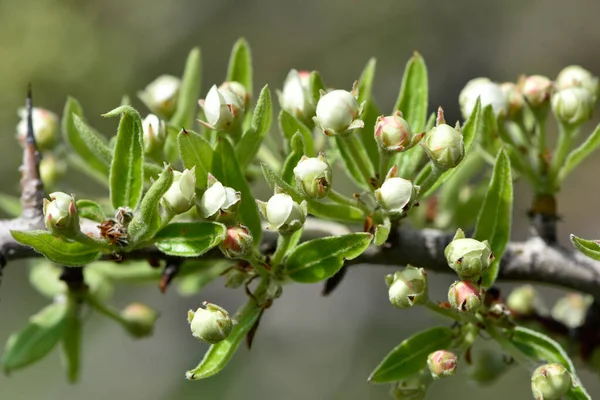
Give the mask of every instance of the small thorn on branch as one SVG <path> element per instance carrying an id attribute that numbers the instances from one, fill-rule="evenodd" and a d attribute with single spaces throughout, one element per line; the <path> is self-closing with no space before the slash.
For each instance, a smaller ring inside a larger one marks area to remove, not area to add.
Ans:
<path id="1" fill-rule="evenodd" d="M 167 262 L 166 266 L 164 267 L 159 285 L 160 290 L 162 293 L 166 293 L 167 288 L 171 282 L 177 275 L 179 272 L 181 263 L 177 260 L 176 262 L 172 260 Z"/>

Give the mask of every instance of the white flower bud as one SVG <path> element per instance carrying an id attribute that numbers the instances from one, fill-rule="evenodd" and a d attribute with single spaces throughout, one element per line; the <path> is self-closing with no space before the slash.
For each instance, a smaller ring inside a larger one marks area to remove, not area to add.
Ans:
<path id="1" fill-rule="evenodd" d="M 182 172 L 174 171 L 173 181 L 171 186 L 163 196 L 162 201 L 162 205 L 170 212 L 174 214 L 180 214 L 188 211 L 195 203 L 196 198 L 195 187 L 196 180 L 195 175 L 195 167 L 190 170 L 186 169 Z"/>
<path id="2" fill-rule="evenodd" d="M 525 101 L 523 96 L 518 85 L 512 82 L 506 82 L 499 85 L 499 86 L 505 97 L 507 103 L 508 111 L 507 116 L 511 118 L 515 117 L 523 108 Z"/>
<path id="3" fill-rule="evenodd" d="M 388 293 L 390 302 L 395 306 L 399 308 L 406 308 L 425 303 L 428 298 L 428 289 L 427 274 L 423 268 L 416 268 L 409 265 L 401 271 L 396 272 L 392 275 L 390 274 L 385 277 L 387 284 L 389 288 Z"/>
<path id="4" fill-rule="evenodd" d="M 574 125 L 578 125 L 591 119 L 594 107 L 594 98 L 592 93 L 582 87 L 572 87 L 560 90 L 553 95 L 551 103 L 553 112 L 558 120 L 566 124 Z"/>
<path id="5" fill-rule="evenodd" d="M 43 203 L 44 221 L 48 230 L 54 234 L 65 236 L 73 236 L 80 232 L 79 218 L 78 211 L 74 197 L 62 192 L 54 192 L 49 195 L 51 200 L 44 199 Z"/>
<path id="6" fill-rule="evenodd" d="M 388 177 L 384 182 L 380 188 L 375 191 L 375 196 L 379 205 L 386 211 L 395 214 L 401 214 L 409 209 L 411 205 L 411 201 L 415 198 L 418 192 L 418 186 L 413 185 L 411 181 L 398 177 Z"/>
<path id="7" fill-rule="evenodd" d="M 144 152 L 147 154 L 162 150 L 166 137 L 166 126 L 164 121 L 159 119 L 155 114 L 148 114 L 142 121 L 143 134 Z"/>
<path id="8" fill-rule="evenodd" d="M 42 108 L 34 107 L 32 110 L 32 117 L 34 136 L 38 150 L 42 151 L 51 149 L 56 146 L 59 140 L 58 123 L 59 123 L 57 115 L 50 111 Z M 17 126 L 17 138 L 20 143 L 24 145 L 26 138 L 28 129 L 27 110 L 24 108 L 20 108 L 18 114 L 21 119 Z"/>
<path id="9" fill-rule="evenodd" d="M 469 118 L 476 104 L 477 98 L 480 98 L 481 105 L 482 109 L 489 105 L 491 105 L 496 116 L 497 117 L 502 114 L 506 114 L 507 110 L 507 103 L 505 95 L 502 92 L 499 85 L 486 78 L 476 78 L 469 81 L 461 91 L 459 97 L 459 102 L 462 114 L 465 120 Z"/>
<path id="10" fill-rule="evenodd" d="M 307 206 L 305 200 L 300 204 L 296 203 L 289 194 L 279 193 L 271 197 L 267 203 L 256 200 L 260 210 L 272 230 L 277 230 L 281 233 L 291 233 L 301 228 L 306 220 L 307 214 Z"/>
<path id="11" fill-rule="evenodd" d="M 334 90 L 322 96 L 318 102 L 316 109 L 316 115 L 313 119 L 316 125 L 320 127 L 326 135 L 341 135 L 346 133 L 350 130 L 364 127 L 364 122 L 358 119 L 362 111 L 362 106 L 358 104 L 356 97 L 350 92 L 343 90 Z"/>
<path id="12" fill-rule="evenodd" d="M 138 96 L 150 110 L 151 112 L 159 115 L 165 118 L 170 118 L 176 110 L 177 103 L 181 82 L 179 78 L 169 75 L 162 75 L 146 86 L 144 90 L 138 93 Z"/>
<path id="13" fill-rule="evenodd" d="M 571 386 L 572 380 L 570 373 L 563 365 L 556 363 L 543 365 L 537 368 L 532 375 L 531 382 L 531 386 L 534 397 L 537 400 L 560 400 L 567 392 Z"/>
<path id="14" fill-rule="evenodd" d="M 480 241 L 470 238 L 466 238 L 460 229 L 452 242 L 450 242 L 445 249 L 444 253 L 449 266 L 463 279 L 468 279 L 480 276 L 491 264 L 494 258 L 491 248 L 486 240 Z"/>
<path id="15" fill-rule="evenodd" d="M 580 87 L 589 91 L 594 96 L 594 101 L 598 97 L 599 87 L 598 77 L 594 76 L 591 72 L 578 65 L 572 65 L 564 68 L 558 75 L 555 82 L 557 89 L 561 90 L 572 87 Z"/>
<path id="16" fill-rule="evenodd" d="M 530 107 L 536 108 L 548 102 L 549 101 L 554 88 L 553 82 L 547 77 L 540 75 L 534 75 L 528 76 L 521 81 L 521 91 L 524 97 L 527 101 Z"/>
<path id="17" fill-rule="evenodd" d="M 318 157 L 314 158 L 309 158 L 304 155 L 293 170 L 298 187 L 300 187 L 307 196 L 314 199 L 320 199 L 326 197 L 331 186 L 332 178 L 332 172 L 330 167 L 325 158 L 323 153 L 320 153 Z"/>
<path id="18" fill-rule="evenodd" d="M 204 109 L 204 113 L 207 121 L 198 121 L 202 124 L 211 129 L 222 131 L 227 131 L 239 125 L 243 119 L 244 111 L 244 100 L 233 92 L 225 89 L 219 89 L 214 84 L 209 91 L 205 100 L 199 100 L 200 106 Z"/>
<path id="19" fill-rule="evenodd" d="M 391 153 L 404 151 L 412 147 L 421 140 L 423 134 L 413 135 L 410 126 L 406 120 L 402 117 L 402 113 L 399 111 L 390 116 L 379 116 L 376 122 L 374 136 L 380 150 L 380 151 L 391 152 Z"/>
<path id="20" fill-rule="evenodd" d="M 463 136 L 459 131 L 444 123 L 442 123 L 430 130 L 421 143 L 429 157 L 437 166 L 445 170 L 456 167 L 464 157 L 464 149 Z"/>
<path id="21" fill-rule="evenodd" d="M 195 312 L 191 310 L 188 311 L 188 321 L 190 324 L 190 328 L 193 336 L 201 340 L 210 344 L 215 344 L 227 338 L 230 334 L 233 327 L 233 323 L 227 311 L 217 305 L 206 302 L 202 303 L 203 308 L 198 308 Z"/>
<path id="22" fill-rule="evenodd" d="M 230 187 L 225 187 L 210 174 L 209 175 L 209 183 L 208 188 L 204 193 L 200 201 L 199 208 L 201 216 L 204 218 L 216 221 L 233 220 L 237 212 L 237 207 L 241 199 L 241 193 Z"/>
<path id="23" fill-rule="evenodd" d="M 241 99 L 244 106 L 244 110 L 247 110 L 250 104 L 251 95 L 241 83 L 234 81 L 226 81 L 220 85 L 218 89 L 222 91 L 224 90 L 228 91 L 237 95 L 239 99 Z"/>
<path id="24" fill-rule="evenodd" d="M 283 89 L 279 94 L 280 107 L 302 121 L 310 120 L 315 114 L 316 108 L 310 90 L 310 71 L 297 71 L 293 69 L 288 74 L 283 85 Z"/>

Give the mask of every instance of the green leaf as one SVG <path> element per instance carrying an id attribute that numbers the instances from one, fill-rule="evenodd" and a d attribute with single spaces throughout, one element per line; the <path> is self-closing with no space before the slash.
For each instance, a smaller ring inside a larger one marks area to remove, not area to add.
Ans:
<path id="1" fill-rule="evenodd" d="M 176 164 L 180 158 L 178 143 L 178 134 L 180 128 L 172 125 L 168 125 L 167 127 L 165 143 L 164 142 L 163 153 L 166 161 L 172 164 Z"/>
<path id="2" fill-rule="evenodd" d="M 244 38 L 240 38 L 235 42 L 229 61 L 226 81 L 235 81 L 241 83 L 246 89 L 249 94 L 253 94 L 253 79 L 252 60 L 250 48 L 248 43 Z"/>
<path id="3" fill-rule="evenodd" d="M 376 58 L 371 58 L 365 67 L 358 81 L 358 104 L 365 102 L 364 110 L 360 117 L 364 123 L 364 128 L 360 129 L 359 134 L 371 161 L 375 165 L 379 165 L 379 152 L 377 144 L 374 137 L 374 128 L 377 118 L 381 115 L 372 97 L 372 90 L 376 67 Z"/>
<path id="4" fill-rule="evenodd" d="M 201 81 L 201 53 L 199 48 L 194 48 L 189 53 L 180 86 L 176 110 L 169 123 L 178 129 L 183 128 L 191 128 L 193 125 L 198 104 L 198 99 L 200 95 Z"/>
<path id="5" fill-rule="evenodd" d="M 235 317 L 238 323 L 234 326 L 229 336 L 224 340 L 216 344 L 211 345 L 204 357 L 197 367 L 192 370 L 186 372 L 186 378 L 190 380 L 197 380 L 207 378 L 216 374 L 222 370 L 232 357 L 243 339 L 246 335 L 254 326 L 261 314 L 263 309 L 257 306 L 255 300 L 250 300 L 239 313 Z"/>
<path id="6" fill-rule="evenodd" d="M 213 149 L 209 142 L 201 135 L 190 130 L 182 130 L 178 135 L 178 140 L 179 150 L 185 168 L 190 169 L 195 166 L 196 182 L 196 186 L 200 188 L 205 188 L 207 184 L 207 178 L 212 165 L 213 155 Z"/>
<path id="7" fill-rule="evenodd" d="M 598 241 L 594 240 L 589 240 L 581 238 L 571 234 L 570 238 L 574 246 L 580 251 L 587 256 L 595 260 L 600 261 L 600 245 Z"/>
<path id="8" fill-rule="evenodd" d="M 109 170 L 108 165 L 97 158 L 95 154 L 91 151 L 84 141 L 75 125 L 74 115 L 78 116 L 83 121 L 83 111 L 79 102 L 75 99 L 69 96 L 65 105 L 61 122 L 62 131 L 64 139 L 81 159 L 83 161 L 93 170 L 100 173 L 104 176 L 108 176 Z M 100 135 L 95 135 L 99 140 L 103 141 L 105 139 Z"/>
<path id="9" fill-rule="evenodd" d="M 107 167 L 107 173 L 108 171 L 108 167 L 112 161 L 112 152 L 103 139 L 96 133 L 77 115 L 73 113 L 73 119 L 74 125 L 84 146 L 86 147 L 85 151 L 81 152 L 78 151 L 84 148 L 81 146 L 75 149 L 83 160 L 90 164 L 90 157 L 95 159 L 94 163 L 102 164 Z"/>
<path id="10" fill-rule="evenodd" d="M 409 124 L 414 133 L 422 132 L 426 122 L 428 103 L 428 80 L 427 69 L 423 57 L 416 51 L 406 65 L 398 98 L 394 107 L 394 111 L 398 110 L 403 113 L 403 117 Z"/>
<path id="11" fill-rule="evenodd" d="M 290 254 L 286 260 L 285 265 L 286 271 L 292 280 L 303 283 L 313 283 L 321 281 L 330 277 L 340 270 L 344 263 L 344 260 L 350 260 L 355 258 L 362 254 L 369 246 L 372 239 L 372 235 L 368 233 L 353 233 L 347 235 L 327 237 L 311 240 L 301 244 Z"/>
<path id="12" fill-rule="evenodd" d="M 501 149 L 498 154 L 486 197 L 479 213 L 474 235 L 473 237 L 478 240 L 488 240 L 495 257 L 495 259 L 492 264 L 483 274 L 483 287 L 490 287 L 496 279 L 498 272 L 500 262 L 507 244 L 510 239 L 512 214 L 513 193 L 510 160 L 505 150 Z"/>
<path id="13" fill-rule="evenodd" d="M 220 137 L 213 158 L 212 173 L 222 184 L 233 188 L 241 193 L 241 201 L 238 211 L 241 222 L 248 227 L 252 234 L 255 244 L 260 243 L 262 232 L 262 227 L 257 205 L 246 180 L 244 174 L 237 161 L 234 149 L 227 138 Z"/>
<path id="14" fill-rule="evenodd" d="M 321 96 L 321 91 L 326 91 L 326 87 L 323 82 L 321 75 L 318 71 L 311 71 L 309 78 L 309 89 L 313 99 L 314 104 L 317 104 Z"/>
<path id="15" fill-rule="evenodd" d="M 106 220 L 106 217 L 100 205 L 93 201 L 89 200 L 77 200 L 76 204 L 77 204 L 78 211 L 80 218 L 86 218 L 98 222 L 102 222 Z"/>
<path id="16" fill-rule="evenodd" d="M 29 283 L 42 295 L 51 299 L 55 298 L 57 295 L 64 294 L 67 289 L 65 282 L 59 279 L 63 269 L 50 262 L 43 260 L 37 260 L 31 267 L 29 271 Z"/>
<path id="17" fill-rule="evenodd" d="M 352 145 L 349 141 L 355 139 L 350 137 L 334 136 L 334 142 L 338 150 L 345 167 L 345 170 L 351 179 L 360 187 L 364 189 L 369 189 L 369 184 L 366 182 L 359 165 L 356 161 L 353 152 Z M 363 146 L 362 150 L 366 155 L 366 151 Z M 374 177 L 374 169 L 373 171 L 373 175 Z"/>
<path id="18" fill-rule="evenodd" d="M 65 317 L 65 329 L 62 340 L 62 348 L 61 357 L 67 374 L 67 378 L 70 383 L 74 383 L 78 381 L 80 366 L 82 323 L 78 314 L 78 305 L 75 299 L 69 299 L 67 301 L 71 302 L 68 306 L 67 313 Z"/>
<path id="19" fill-rule="evenodd" d="M 250 129 L 246 131 L 240 140 L 237 144 L 235 149 L 239 164 L 243 168 L 251 162 L 255 157 L 262 143 L 265 136 L 268 132 L 270 128 L 272 120 L 272 106 L 271 97 L 268 85 L 265 85 L 261 91 L 255 108 L 252 117 Z"/>
<path id="20" fill-rule="evenodd" d="M 374 243 L 376 246 L 380 246 L 384 244 L 387 240 L 389 236 L 391 229 L 391 222 L 389 217 L 385 217 L 383 223 L 376 226 L 374 238 Z"/>
<path id="21" fill-rule="evenodd" d="M 295 178 L 293 170 L 297 165 L 300 160 L 305 153 L 304 144 L 301 133 L 297 132 L 292 138 L 292 151 L 288 155 L 284 163 L 282 170 L 282 179 L 289 184 L 293 185 L 295 181 Z"/>
<path id="22" fill-rule="evenodd" d="M 7 214 L 12 217 L 16 217 L 20 216 L 21 212 L 21 205 L 20 198 L 15 196 L 7 195 L 9 194 L 0 193 L 0 210 L 4 211 Z"/>
<path id="23" fill-rule="evenodd" d="M 306 150 L 306 155 L 309 157 L 315 157 L 314 142 L 311 130 L 303 123 L 298 119 L 286 111 L 281 109 L 279 116 L 279 128 L 281 132 L 286 140 L 288 151 L 291 151 L 291 141 L 293 136 L 298 132 L 302 135 Z"/>
<path id="24" fill-rule="evenodd" d="M 559 185 L 564 180 L 566 176 L 582 162 L 600 146 L 600 126 L 599 124 L 586 140 L 586 141 L 576 148 L 568 155 L 564 165 L 560 170 L 558 178 Z"/>
<path id="25" fill-rule="evenodd" d="M 212 260 L 209 262 L 203 261 L 208 264 L 205 268 L 192 274 L 183 277 L 179 280 L 178 289 L 178 293 L 183 296 L 190 296 L 197 295 L 201 292 L 203 288 L 222 275 L 225 271 L 231 267 L 231 262 L 226 259 L 218 261 Z M 181 276 L 181 270 L 178 276 Z M 194 262 L 198 262 L 195 259 Z"/>
<path id="26" fill-rule="evenodd" d="M 139 210 L 135 214 L 128 227 L 128 232 L 131 239 L 131 244 L 137 244 L 144 241 L 149 240 L 158 232 L 162 225 L 162 220 L 159 208 L 159 204 L 162 197 L 168 190 L 172 184 L 174 175 L 173 170 L 170 166 L 165 166 L 163 171 L 155 182 L 151 186 L 142 199 Z"/>
<path id="27" fill-rule="evenodd" d="M 463 140 L 464 144 L 464 157 L 467 157 L 470 153 L 475 143 L 477 138 L 486 127 L 484 126 L 485 120 L 483 117 L 483 109 L 482 111 L 480 100 L 478 99 L 472 113 L 462 129 Z M 448 170 L 443 173 L 429 189 L 429 190 L 418 197 L 422 199 L 429 197 L 460 168 L 463 166 L 460 164 L 456 167 Z"/>
<path id="28" fill-rule="evenodd" d="M 165 254 L 182 257 L 198 257 L 214 247 L 224 240 L 226 233 L 226 228 L 223 224 L 211 222 L 176 222 L 168 225 L 155 235 L 156 247 Z"/>
<path id="29" fill-rule="evenodd" d="M 410 178 L 414 178 L 417 170 L 422 164 L 425 156 L 425 152 L 422 146 L 418 145 L 405 152 L 399 159 L 399 176 Z M 423 132 L 427 132 L 434 127 L 436 118 L 436 113 L 431 113 L 423 131 Z"/>
<path id="30" fill-rule="evenodd" d="M 549 337 L 543 334 L 527 328 L 517 326 L 509 337 L 509 339 L 524 355 L 538 363 L 557 363 L 563 365 L 571 374 L 573 385 L 565 397 L 568 399 L 592 399 L 582 386 L 577 375 L 574 365 L 567 354 L 558 343 Z"/>
<path id="31" fill-rule="evenodd" d="M 66 322 L 66 303 L 55 303 L 46 307 L 36 314 L 31 317 L 28 324 L 24 328 L 10 336 L 5 347 L 0 363 L 5 373 L 8 373 L 17 369 L 25 367 L 41 359 L 49 353 L 59 342 L 63 336 Z"/>
<path id="32" fill-rule="evenodd" d="M 76 267 L 88 264 L 100 258 L 100 254 L 97 249 L 78 242 L 71 242 L 53 235 L 47 231 L 39 230 L 33 230 L 31 231 L 11 231 L 12 236 L 21 244 L 32 247 L 35 251 L 42 254 L 50 261 L 63 265 Z"/>
<path id="33" fill-rule="evenodd" d="M 372 383 L 387 383 L 401 380 L 409 376 L 417 373 L 427 366 L 427 356 L 431 353 L 437 350 L 446 348 L 451 345 L 452 337 L 452 329 L 445 327 L 436 327 L 421 332 L 405 340 L 388 354 L 372 373 L 368 379 Z"/>
<path id="34" fill-rule="evenodd" d="M 115 209 L 119 207 L 128 207 L 135 210 L 142 196 L 143 188 L 143 171 L 144 158 L 142 138 L 142 128 L 140 115 L 136 110 L 129 106 L 122 106 L 104 115 L 106 117 L 112 117 L 117 115 L 121 115 L 113 159 L 111 164 L 110 173 L 110 196 L 112 204 Z"/>

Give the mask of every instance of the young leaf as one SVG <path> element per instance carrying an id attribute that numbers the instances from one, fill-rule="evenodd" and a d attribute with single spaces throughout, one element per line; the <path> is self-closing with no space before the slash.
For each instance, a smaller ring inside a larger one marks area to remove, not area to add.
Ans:
<path id="1" fill-rule="evenodd" d="M 353 144 L 349 142 L 353 139 L 356 144 L 356 138 L 348 137 L 334 136 L 334 142 L 338 150 L 346 170 L 350 178 L 360 187 L 364 189 L 369 189 L 369 184 L 366 182 L 357 159 L 362 159 L 367 154 L 364 147 L 360 148 L 360 154 L 355 154 Z M 368 171 L 370 175 L 375 176 L 373 166 L 369 163 L 370 167 Z"/>
<path id="2" fill-rule="evenodd" d="M 220 138 L 213 156 L 212 173 L 222 184 L 233 188 L 241 193 L 241 201 L 238 211 L 241 222 L 248 227 L 252 234 L 255 244 L 260 243 L 262 232 L 261 222 L 257 206 L 248 184 L 237 160 L 234 149 L 227 138 Z"/>
<path id="3" fill-rule="evenodd" d="M 585 142 L 571 152 L 568 156 L 563 167 L 560 169 L 558 177 L 558 185 L 562 182 L 566 176 L 582 162 L 593 152 L 600 146 L 600 126 L 599 124 L 586 140 Z"/>
<path id="4" fill-rule="evenodd" d="M 82 322 L 78 314 L 78 306 L 74 299 L 68 299 L 67 312 L 65 318 L 65 329 L 62 340 L 62 348 L 61 357 L 66 370 L 68 382 L 72 383 L 77 382 L 79 376 L 81 348 Z"/>
<path id="5" fill-rule="evenodd" d="M 97 249 L 78 242 L 71 242 L 53 235 L 47 231 L 39 230 L 33 230 L 31 231 L 11 231 L 12 236 L 21 244 L 32 247 L 36 252 L 40 253 L 49 260 L 58 264 L 76 267 L 86 265 L 100 258 L 100 254 Z"/>
<path id="6" fill-rule="evenodd" d="M 66 303 L 55 303 L 46 307 L 30 318 L 28 325 L 19 331 L 10 336 L 5 347 L 0 363 L 5 373 L 8 373 L 17 369 L 25 367 L 39 360 L 48 354 L 59 342 L 63 336 L 66 322 Z"/>
<path id="7" fill-rule="evenodd" d="M 574 246 L 580 251 L 587 256 L 595 260 L 600 261 L 600 245 L 598 241 L 592 240 L 587 240 L 576 236 L 571 233 L 570 238 Z"/>
<path id="8" fill-rule="evenodd" d="M 168 125 L 167 127 L 165 143 L 164 142 L 163 153 L 166 161 L 172 164 L 176 164 L 180 158 L 178 143 L 178 138 L 179 128 L 172 125 Z"/>
<path id="9" fill-rule="evenodd" d="M 12 217 L 16 217 L 20 216 L 22 208 L 20 202 L 20 198 L 6 194 L 0 192 L 0 209 L 7 214 Z"/>
<path id="10" fill-rule="evenodd" d="M 270 92 L 267 84 L 261 91 L 255 108 L 252 117 L 250 129 L 246 131 L 240 140 L 237 144 L 235 149 L 239 164 L 243 168 L 253 160 L 270 128 L 272 119 L 272 106 Z"/>
<path id="11" fill-rule="evenodd" d="M 427 118 L 428 96 L 428 80 L 427 69 L 423 57 L 416 51 L 406 65 L 402 81 L 400 92 L 394 107 L 394 111 L 398 110 L 402 112 L 404 117 L 409 124 L 413 132 L 422 132 Z"/>
<path id="12" fill-rule="evenodd" d="M 240 38 L 235 43 L 230 56 L 226 81 L 235 81 L 241 83 L 246 89 L 249 94 L 253 94 L 253 76 L 251 52 L 248 42 L 244 38 Z"/>
<path id="13" fill-rule="evenodd" d="M 64 139 L 71 147 L 91 169 L 102 174 L 102 176 L 107 176 L 109 171 L 107 164 L 98 159 L 87 146 L 76 127 L 73 116 L 74 115 L 78 116 L 83 121 L 83 112 L 80 103 L 75 99 L 69 96 L 65 105 L 61 122 L 61 126 Z M 95 135 L 101 142 L 104 138 L 100 135 Z"/>
<path id="14" fill-rule="evenodd" d="M 462 129 L 464 148 L 464 154 L 465 158 L 469 154 L 481 132 L 487 128 L 484 125 L 485 120 L 483 117 L 483 109 L 482 111 L 480 100 L 478 99 L 472 113 Z M 448 170 L 443 173 L 429 189 L 429 190 L 418 197 L 422 199 L 429 197 L 438 189 L 438 187 L 448 180 L 461 166 L 460 164 L 456 167 Z"/>
<path id="15" fill-rule="evenodd" d="M 102 222 L 106 220 L 106 217 L 100 205 L 90 200 L 78 200 L 76 202 L 79 215 L 82 218 L 86 218 L 98 222 Z"/>
<path id="16" fill-rule="evenodd" d="M 282 170 L 282 179 L 291 185 L 293 185 L 295 181 L 295 178 L 293 170 L 297 165 L 303 155 L 305 154 L 304 143 L 302 136 L 298 131 L 292 138 L 291 144 L 292 150 L 288 155 L 284 163 Z"/>
<path id="17" fill-rule="evenodd" d="M 135 210 L 142 196 L 143 186 L 143 170 L 144 158 L 142 138 L 142 128 L 140 115 L 136 110 L 129 106 L 121 106 L 103 116 L 110 117 L 121 115 L 113 159 L 111 164 L 109 180 L 110 182 L 110 196 L 112 204 L 115 209 L 119 207 L 128 207 Z"/>
<path id="18" fill-rule="evenodd" d="M 220 243 L 225 238 L 226 232 L 226 228 L 223 224 L 211 222 L 176 222 L 168 225 L 156 234 L 155 239 L 157 248 L 164 253 L 170 255 L 184 257 L 197 257 L 205 253 Z"/>
<path id="19" fill-rule="evenodd" d="M 517 326 L 509 337 L 509 340 L 525 355 L 536 362 L 549 363 L 557 363 L 562 365 L 570 372 L 573 383 L 571 388 L 565 397 L 568 399 L 577 400 L 591 399 L 580 382 L 573 364 L 569 357 L 559 344 L 549 337 L 543 334 L 527 328 Z"/>
<path id="20" fill-rule="evenodd" d="M 365 102 L 365 107 L 360 117 L 364 122 L 364 128 L 360 129 L 360 136 L 370 159 L 373 165 L 379 165 L 379 153 L 377 144 L 374 138 L 374 128 L 376 120 L 380 115 L 372 97 L 372 89 L 376 66 L 376 58 L 371 58 L 365 67 L 358 81 L 358 104 Z"/>
<path id="21" fill-rule="evenodd" d="M 501 149 L 498 154 L 486 197 L 480 210 L 474 234 L 474 238 L 478 240 L 488 240 L 492 249 L 495 259 L 491 266 L 484 272 L 482 285 L 489 288 L 494 282 L 498 274 L 499 264 L 510 237 L 512 214 L 513 193 L 510 160 L 504 149 Z"/>
<path id="22" fill-rule="evenodd" d="M 200 294 L 203 288 L 222 275 L 225 271 L 231 267 L 231 263 L 226 260 L 217 261 L 211 260 L 210 264 L 204 268 L 192 274 L 181 277 L 181 278 L 178 283 L 178 293 L 183 296 L 191 296 Z M 182 272 L 181 269 L 177 277 L 180 277 Z"/>
<path id="23" fill-rule="evenodd" d="M 372 235 L 368 233 L 353 233 L 345 235 L 321 238 L 308 241 L 298 246 L 287 258 L 285 264 L 286 271 L 292 280 L 303 283 L 315 283 L 326 279 L 334 275 L 343 265 L 345 260 L 350 260 L 356 258 L 366 250 L 370 244 L 372 239 Z"/>
<path id="24" fill-rule="evenodd" d="M 288 145 L 288 151 L 291 151 L 291 141 L 293 136 L 298 132 L 302 135 L 306 150 L 306 155 L 313 158 L 315 154 L 313 137 L 310 129 L 303 123 L 285 110 L 281 110 L 279 117 L 279 127 Z"/>
<path id="25" fill-rule="evenodd" d="M 376 226 L 374 238 L 374 243 L 376 246 L 380 246 L 384 244 L 387 240 L 389 236 L 391 229 L 391 222 L 389 217 L 385 217 L 383 223 Z"/>
<path id="26" fill-rule="evenodd" d="M 206 378 L 215 375 L 223 369 L 232 357 L 247 333 L 252 329 L 263 310 L 262 308 L 257 306 L 255 300 L 250 300 L 239 313 L 237 313 L 235 318 L 238 323 L 233 328 L 229 336 L 224 340 L 216 344 L 211 345 L 204 357 L 197 367 L 192 370 L 186 372 L 186 378 L 190 380 L 197 380 Z"/>
<path id="27" fill-rule="evenodd" d="M 311 71 L 309 78 L 309 89 L 311 94 L 313 98 L 314 104 L 317 104 L 321 96 L 321 91 L 326 91 L 326 87 L 323 82 L 322 78 L 319 72 L 315 71 Z"/>
<path id="28" fill-rule="evenodd" d="M 201 135 L 190 130 L 182 130 L 178 135 L 179 152 L 180 152 L 184 167 L 191 170 L 195 165 L 196 181 L 196 186 L 200 188 L 205 188 L 207 183 L 207 177 L 212 165 L 213 153 L 213 149 L 209 142 Z"/>
<path id="29" fill-rule="evenodd" d="M 451 345 L 452 337 L 452 329 L 445 327 L 436 327 L 421 332 L 405 340 L 390 352 L 376 368 L 367 380 L 372 383 L 387 383 L 401 380 L 409 376 L 417 373 L 427 365 L 427 356 L 431 353 L 437 350 L 446 348 Z"/>
<path id="30" fill-rule="evenodd" d="M 159 204 L 162 197 L 169 189 L 173 181 L 173 169 L 169 166 L 165 166 L 163 171 L 155 182 L 151 186 L 142 199 L 139 210 L 135 214 L 128 227 L 128 232 L 131 238 L 131 243 L 136 244 L 151 239 L 157 233 L 161 226 L 161 217 L 159 208 Z"/>
<path id="31" fill-rule="evenodd" d="M 180 86 L 176 110 L 169 123 L 178 129 L 183 128 L 191 128 L 194 122 L 200 93 L 201 81 L 201 54 L 199 48 L 194 48 L 189 53 Z"/>
<path id="32" fill-rule="evenodd" d="M 84 160 L 89 164 L 90 162 L 90 157 L 95 159 L 94 163 L 105 165 L 108 172 L 108 167 L 112 161 L 112 154 L 111 150 L 98 134 L 93 131 L 89 127 L 80 117 L 73 113 L 73 119 L 74 125 L 84 146 L 74 149 L 80 156 Z M 82 152 L 78 152 L 85 146 L 86 150 Z"/>

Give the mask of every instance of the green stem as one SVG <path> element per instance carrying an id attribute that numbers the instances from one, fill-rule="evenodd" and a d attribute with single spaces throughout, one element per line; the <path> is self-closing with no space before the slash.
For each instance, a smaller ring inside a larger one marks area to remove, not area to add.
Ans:
<path id="1" fill-rule="evenodd" d="M 276 250 L 273 255 L 270 262 L 272 271 L 272 273 L 276 275 L 279 270 L 280 265 L 284 257 L 290 248 L 292 241 L 293 234 L 280 234 L 278 238 L 277 246 Z"/>
<path id="2" fill-rule="evenodd" d="M 552 160 L 550 176 L 550 185 L 552 186 L 554 193 L 558 191 L 560 184 L 558 177 L 560 171 L 573 145 L 573 139 L 577 133 L 577 127 L 569 124 L 559 123 L 559 136 L 557 145 Z"/>
<path id="3" fill-rule="evenodd" d="M 431 166 L 431 171 L 425 180 L 420 186 L 419 196 L 421 196 L 428 192 L 428 191 L 435 183 L 438 179 L 438 178 L 446 171 L 432 163 Z M 418 177 L 416 181 L 418 181 Z"/>
<path id="4" fill-rule="evenodd" d="M 347 144 L 353 160 L 356 164 L 366 184 L 373 190 L 372 180 L 375 174 L 373 166 L 368 157 L 363 144 L 358 140 L 360 140 L 356 134 L 352 133 L 342 137 Z"/>
<path id="5" fill-rule="evenodd" d="M 331 188 L 328 194 L 328 198 L 332 201 L 339 204 L 348 205 L 354 207 L 360 208 L 366 215 L 371 215 L 371 210 L 364 204 L 358 199 L 351 198 L 342 194 L 338 192 Z"/>
<path id="6" fill-rule="evenodd" d="M 384 150 L 379 152 L 380 157 L 379 158 L 379 181 L 381 185 L 384 181 L 386 176 L 389 169 L 390 160 L 392 159 L 392 154 L 389 152 Z"/>
<path id="7" fill-rule="evenodd" d="M 128 321 L 123 318 L 120 313 L 118 309 L 100 301 L 94 296 L 88 293 L 87 292 L 83 299 L 96 311 L 113 320 L 124 327 L 127 330 L 129 326 Z"/>
<path id="8" fill-rule="evenodd" d="M 106 250 L 109 248 L 109 244 L 107 240 L 98 238 L 91 236 L 87 235 L 81 231 L 78 231 L 75 235 L 71 235 L 67 236 L 68 238 L 76 241 L 96 248 L 100 250 Z"/>
<path id="9" fill-rule="evenodd" d="M 535 367 L 535 363 L 524 355 L 509 339 L 502 331 L 488 322 L 483 321 L 485 329 L 492 338 L 516 361 L 522 366 L 528 369 L 532 369 Z"/>
<path id="10" fill-rule="evenodd" d="M 463 321 L 459 312 L 451 308 L 446 308 L 440 307 L 440 305 L 428 299 L 424 306 L 433 311 L 445 317 L 461 322 Z"/>
<path id="11" fill-rule="evenodd" d="M 271 272 L 267 270 L 264 263 L 261 259 L 262 256 L 260 254 L 255 248 L 254 251 L 252 255 L 244 260 L 248 261 L 261 277 L 264 279 L 268 278 Z"/>

